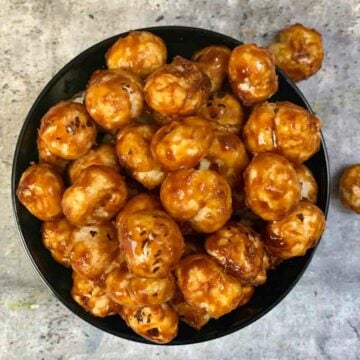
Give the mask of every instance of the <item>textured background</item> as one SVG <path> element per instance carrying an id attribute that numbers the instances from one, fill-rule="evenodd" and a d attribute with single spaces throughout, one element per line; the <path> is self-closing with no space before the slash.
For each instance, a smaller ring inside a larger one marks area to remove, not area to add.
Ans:
<path id="1" fill-rule="evenodd" d="M 143 359 L 243 359 L 360 359 L 360 251 L 360 218 L 341 207 L 337 195 L 338 176 L 344 166 L 360 160 L 360 5 L 358 0 L 246 1 L 213 1 L 209 0 L 179 1 L 156 0 L 152 1 L 96 1 L 35 0 L 21 1 L 0 0 L 0 15 L 0 233 L 0 359 Z M 299 85 L 322 121 L 331 164 L 332 186 L 332 197 L 326 233 L 310 266 L 298 284 L 282 303 L 260 320 L 243 330 L 218 340 L 191 346 L 167 347 L 142 345 L 119 339 L 101 332 L 76 317 L 61 305 L 40 281 L 25 254 L 15 229 L 10 200 L 10 177 L 12 158 L 17 137 L 25 117 L 36 97 L 51 77 L 66 63 L 84 49 L 109 36 L 139 27 L 176 24 L 202 27 L 218 31 L 245 41 L 266 44 L 273 39 L 278 30 L 294 22 L 300 22 L 318 29 L 323 35 L 326 52 L 323 68 L 317 75 Z"/>

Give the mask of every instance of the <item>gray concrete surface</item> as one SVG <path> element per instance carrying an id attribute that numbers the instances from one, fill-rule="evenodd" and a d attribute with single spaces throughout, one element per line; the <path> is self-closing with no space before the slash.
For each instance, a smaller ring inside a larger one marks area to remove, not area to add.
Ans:
<path id="1" fill-rule="evenodd" d="M 247 1 L 223 0 L 168 1 L 164 0 L 147 1 L 135 0 L 130 1 L 0 0 L 0 7 L 0 280 L 0 359 L 7 359 L 185 359 L 342 359 L 351 360 L 360 358 L 360 253 L 360 217 L 341 207 L 337 195 L 338 174 L 345 165 L 360 161 L 360 5 L 358 0 Z M 10 200 L 10 175 L 14 148 L 23 120 L 36 97 L 51 77 L 74 56 L 91 45 L 114 34 L 139 27 L 170 24 L 191 25 L 215 30 L 243 40 L 265 44 L 272 39 L 279 29 L 296 21 L 317 28 L 323 35 L 326 51 L 323 69 L 315 76 L 299 85 L 323 122 L 323 129 L 329 152 L 333 185 L 327 231 L 310 266 L 297 286 L 281 304 L 260 320 L 243 330 L 221 339 L 191 346 L 167 347 L 140 345 L 108 335 L 83 322 L 63 307 L 45 287 L 37 276 L 25 254 L 15 229 Z"/>

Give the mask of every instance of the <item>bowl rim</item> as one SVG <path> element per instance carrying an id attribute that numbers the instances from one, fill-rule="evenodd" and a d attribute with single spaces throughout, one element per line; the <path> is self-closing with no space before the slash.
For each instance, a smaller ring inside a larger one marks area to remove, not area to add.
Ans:
<path id="1" fill-rule="evenodd" d="M 64 307 L 83 321 L 107 333 L 120 338 L 143 344 L 168 346 L 181 345 L 189 345 L 217 339 L 236 332 L 257 321 L 269 312 L 283 300 L 296 285 L 308 267 L 322 238 L 321 237 L 315 247 L 310 250 L 311 252 L 306 262 L 301 270 L 289 287 L 268 307 L 249 319 L 243 322 L 241 327 L 233 329 L 222 329 L 221 335 L 208 335 L 199 338 L 194 341 L 186 340 L 176 341 L 176 338 L 168 344 L 159 344 L 151 342 L 144 338 L 140 337 L 135 333 L 123 334 L 119 334 L 107 328 L 101 324 L 96 323 L 97 318 L 85 319 L 81 314 L 74 312 L 68 303 L 64 301 L 59 293 L 48 281 L 45 276 L 40 270 L 30 252 L 24 235 L 22 231 L 17 209 L 16 204 L 16 161 L 19 156 L 20 148 L 24 135 L 26 126 L 32 117 L 36 108 L 41 101 L 43 97 L 56 82 L 72 67 L 78 62 L 87 57 L 99 48 L 105 42 L 110 42 L 126 35 L 131 31 L 149 31 L 166 30 L 199 31 L 212 35 L 216 35 L 232 42 L 236 42 L 241 45 L 241 41 L 230 36 L 211 30 L 195 27 L 166 25 L 141 28 L 131 30 L 109 37 L 98 42 L 81 52 L 70 60 L 62 67 L 56 73 L 47 83 L 40 93 L 36 98 L 26 116 L 17 139 L 16 145 L 12 161 L 11 184 L 11 190 L 12 208 L 18 234 L 27 255 L 40 278 L 45 285 Z M 327 187 L 324 213 L 326 219 L 327 217 L 329 208 L 331 183 L 329 158 L 323 134 L 320 129 L 321 143 L 324 153 L 327 182 Z M 276 67 L 278 73 L 281 73 L 288 84 L 295 91 L 297 95 L 304 103 L 306 108 L 311 114 L 316 115 L 307 100 L 296 84 L 278 67 Z"/>

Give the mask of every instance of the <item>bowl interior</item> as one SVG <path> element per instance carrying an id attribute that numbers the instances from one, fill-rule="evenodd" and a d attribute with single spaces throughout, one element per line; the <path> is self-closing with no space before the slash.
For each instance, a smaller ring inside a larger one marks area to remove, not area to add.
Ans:
<path id="1" fill-rule="evenodd" d="M 105 67 L 104 54 L 119 36 L 115 36 L 99 43 L 85 51 L 70 62 L 52 79 L 39 96 L 26 118 L 18 140 L 13 162 L 12 195 L 14 210 L 18 228 L 27 252 L 42 278 L 60 300 L 72 311 L 86 321 L 103 330 L 118 336 L 140 342 L 148 343 L 148 341 L 137 335 L 117 316 L 113 316 L 102 319 L 91 316 L 72 300 L 70 293 L 72 284 L 71 271 L 56 263 L 42 244 L 40 229 L 41 223 L 36 219 L 20 204 L 15 195 L 16 188 L 22 173 L 31 163 L 38 160 L 36 144 L 36 138 L 41 119 L 48 109 L 59 101 L 70 98 L 78 92 L 84 90 L 91 74 L 97 69 Z M 287 261 L 274 270 L 269 271 L 268 280 L 265 285 L 259 287 L 250 302 L 246 305 L 217 320 L 210 321 L 201 331 L 197 331 L 183 323 L 180 324 L 179 335 L 170 344 L 183 344 L 194 343 L 219 337 L 238 330 L 254 321 L 263 315 L 278 303 L 291 289 L 301 276 L 313 256 L 315 247 L 304 256 Z M 169 61 L 177 54 L 189 59 L 196 49 L 215 44 L 222 44 L 233 48 L 241 43 L 237 40 L 211 31 L 193 28 L 181 27 L 157 27 L 147 29 L 161 37 L 167 44 Z M 323 138 L 320 150 L 307 164 L 313 172 L 319 186 L 318 206 L 327 214 L 329 191 L 328 161 Z M 309 105 L 298 89 L 282 72 L 278 70 L 279 80 L 279 90 L 271 100 L 290 101 L 311 110 Z"/>

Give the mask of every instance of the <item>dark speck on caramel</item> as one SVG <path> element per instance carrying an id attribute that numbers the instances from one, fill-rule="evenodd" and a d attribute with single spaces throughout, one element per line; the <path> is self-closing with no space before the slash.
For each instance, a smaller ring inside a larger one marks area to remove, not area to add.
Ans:
<path id="1" fill-rule="evenodd" d="M 298 214 L 296 215 L 301 222 L 305 221 L 304 220 L 304 215 L 302 214 Z"/>
<path id="2" fill-rule="evenodd" d="M 148 239 L 147 237 L 142 243 L 141 247 L 142 249 L 143 250 L 150 241 L 149 237 Z"/>
<path id="3" fill-rule="evenodd" d="M 92 230 L 91 229 L 90 234 L 93 238 L 95 235 L 97 235 L 97 232 Z"/>
<path id="4" fill-rule="evenodd" d="M 147 334 L 150 336 L 159 336 L 159 332 L 158 328 L 153 328 L 148 330 L 147 329 Z"/>
<path id="5" fill-rule="evenodd" d="M 140 323 L 142 323 L 143 319 L 143 315 L 141 307 L 140 309 L 138 309 L 135 315 L 136 320 Z"/>
<path id="6" fill-rule="evenodd" d="M 76 128 L 79 128 L 80 126 L 80 119 L 77 115 L 74 120 L 75 120 L 75 124 Z"/>
<path id="7" fill-rule="evenodd" d="M 149 314 L 147 318 L 147 323 L 150 323 L 151 319 L 151 314 Z"/>

